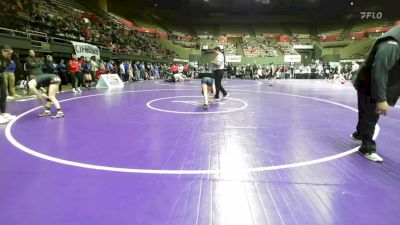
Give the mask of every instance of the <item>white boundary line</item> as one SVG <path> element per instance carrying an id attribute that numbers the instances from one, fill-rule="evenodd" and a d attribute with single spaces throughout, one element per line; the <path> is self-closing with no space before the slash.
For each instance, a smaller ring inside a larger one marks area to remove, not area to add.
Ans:
<path id="1" fill-rule="evenodd" d="M 179 175 L 219 174 L 225 172 L 224 170 L 168 170 L 146 169 L 122 168 L 116 167 L 102 166 L 71 161 L 49 156 L 31 149 L 21 144 L 12 136 L 11 131 L 12 127 L 18 119 L 42 107 L 36 107 L 17 116 L 17 118 L 8 124 L 5 130 L 6 137 L 11 144 L 22 151 L 42 159 L 66 165 L 90 169 L 115 172 L 131 173 L 152 174 Z M 357 151 L 359 147 L 356 147 L 347 151 L 334 155 L 314 160 L 307 161 L 282 165 L 259 167 L 237 170 L 237 172 L 247 172 L 245 173 L 268 171 L 283 169 L 293 168 L 317 164 L 338 159 L 351 154 Z M 246 90 L 231 90 L 234 91 L 267 93 L 281 95 L 291 96 L 315 100 L 317 101 L 329 103 L 335 105 L 357 112 L 357 109 L 351 107 L 343 104 L 331 101 L 310 97 L 298 95 L 275 92 L 254 91 Z M 106 95 L 136 92 L 170 91 L 178 91 L 175 89 L 157 89 L 153 90 L 148 90 L 130 91 L 99 94 L 77 97 L 59 101 L 64 102 L 79 99 Z M 380 129 L 377 123 L 377 126 L 375 130 L 374 139 L 378 136 Z M 180 91 L 189 89 L 181 89 Z"/>
<path id="2" fill-rule="evenodd" d="M 228 100 L 232 100 L 237 101 L 242 103 L 243 105 L 242 107 L 228 110 L 222 111 L 208 112 L 210 111 L 195 112 L 178 111 L 168 110 L 157 108 L 151 105 L 153 103 L 159 101 L 168 99 L 183 98 L 202 98 L 202 96 L 175 96 L 171 97 L 159 98 L 147 102 L 146 106 L 151 109 L 154 110 L 162 112 L 172 113 L 179 114 L 187 114 L 191 115 L 191 114 L 195 115 L 202 114 L 219 114 L 233 112 L 242 110 L 247 108 L 248 107 L 248 103 L 242 100 L 234 98 L 228 98 Z"/>
<path id="3" fill-rule="evenodd" d="M 158 80 L 154 82 L 155 84 L 160 85 L 176 87 L 197 87 L 197 85 L 185 85 L 185 83 L 176 84 L 164 83 L 163 82 Z M 223 84 L 224 88 L 232 88 L 243 87 L 256 86 L 263 85 L 263 82 L 257 81 L 255 81 L 255 84 L 236 85 L 229 86 L 231 85 L 227 84 L 229 85 L 224 85 Z M 198 80 L 197 79 L 193 80 L 189 80 L 192 81 L 196 81 Z M 199 85 L 200 87 L 200 82 L 199 83 L 198 87 Z M 197 81 L 201 81 L 199 80 Z M 224 84 L 224 82 L 222 83 Z"/>

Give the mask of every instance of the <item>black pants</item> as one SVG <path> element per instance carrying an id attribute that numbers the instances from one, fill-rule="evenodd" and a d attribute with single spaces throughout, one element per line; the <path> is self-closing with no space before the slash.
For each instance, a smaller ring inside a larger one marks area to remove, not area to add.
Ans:
<path id="1" fill-rule="evenodd" d="M 215 83 L 216 89 L 215 98 L 218 99 L 219 99 L 219 94 L 220 90 L 222 92 L 224 96 L 228 94 L 227 93 L 225 89 L 223 87 L 221 81 L 222 83 L 222 79 L 224 74 L 224 70 L 215 70 L 214 74 L 215 78 Z"/>
<path id="2" fill-rule="evenodd" d="M 59 72 L 59 74 L 58 74 L 61 79 L 61 81 L 59 87 L 59 91 L 62 91 L 62 85 L 64 84 L 68 84 L 68 78 L 66 72 Z"/>
<path id="3" fill-rule="evenodd" d="M 126 72 L 122 74 L 123 78 L 124 83 L 125 82 L 129 81 L 129 74 L 130 73 Z"/>
<path id="4" fill-rule="evenodd" d="M 5 113 L 6 111 L 6 103 L 7 93 L 7 89 L 5 84 L 4 79 L 2 75 L 0 75 L 0 113 Z"/>
<path id="5" fill-rule="evenodd" d="M 379 119 L 379 114 L 376 113 L 376 103 L 370 96 L 358 91 L 358 109 L 359 111 L 358 116 L 357 131 L 362 139 L 362 144 L 359 151 L 363 153 L 369 153 L 376 152 L 376 142 L 372 139 L 375 131 L 375 127 Z"/>
<path id="6" fill-rule="evenodd" d="M 73 72 L 70 72 L 70 79 L 73 90 L 74 89 L 76 88 L 77 73 Z"/>

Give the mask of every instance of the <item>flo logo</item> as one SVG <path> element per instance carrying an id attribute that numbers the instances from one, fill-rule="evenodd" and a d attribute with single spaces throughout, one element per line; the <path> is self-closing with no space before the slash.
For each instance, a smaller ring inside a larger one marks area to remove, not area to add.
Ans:
<path id="1" fill-rule="evenodd" d="M 382 19 L 383 15 L 383 13 L 381 12 L 360 12 L 361 16 L 361 19 Z"/>

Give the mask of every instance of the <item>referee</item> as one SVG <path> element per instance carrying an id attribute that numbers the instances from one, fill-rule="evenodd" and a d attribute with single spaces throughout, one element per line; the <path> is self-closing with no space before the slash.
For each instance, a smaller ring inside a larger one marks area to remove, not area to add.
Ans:
<path id="1" fill-rule="evenodd" d="M 224 73 L 224 56 L 222 52 L 221 51 L 220 47 L 215 47 L 214 50 L 217 55 L 214 61 L 211 61 L 215 69 L 214 73 L 216 90 L 215 97 L 216 100 L 219 100 L 219 92 L 221 91 L 223 95 L 223 97 L 222 99 L 226 98 L 229 95 L 223 87 L 221 83 Z"/>
<path id="2" fill-rule="evenodd" d="M 394 106 L 400 95 L 400 24 L 377 39 L 372 48 L 364 63 L 361 67 L 354 81 L 354 85 L 358 94 L 358 109 L 359 111 L 357 129 L 351 136 L 354 139 L 362 141 L 362 144 L 358 151 L 366 158 L 375 162 L 382 162 L 383 160 L 376 152 L 376 144 L 373 138 L 374 131 L 380 115 L 386 116 L 389 106 Z"/>

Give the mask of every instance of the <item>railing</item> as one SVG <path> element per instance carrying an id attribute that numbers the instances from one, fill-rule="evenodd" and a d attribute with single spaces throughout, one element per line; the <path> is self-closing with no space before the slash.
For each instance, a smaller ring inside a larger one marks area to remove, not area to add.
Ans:
<path id="1" fill-rule="evenodd" d="M 26 30 L 27 36 L 30 39 L 36 41 L 44 42 L 48 43 L 48 35 L 46 33 L 30 30 Z"/>
<path id="2" fill-rule="evenodd" d="M 14 30 L 6 28 L 0 27 L 0 33 L 6 34 L 10 35 L 14 37 L 24 37 L 28 38 L 27 33 L 22 31 Z"/>
<path id="3" fill-rule="evenodd" d="M 69 39 L 60 38 L 56 37 L 49 37 L 51 43 L 56 43 L 71 44 L 71 40 Z M 103 46 L 98 46 L 99 49 L 105 51 L 111 51 L 110 48 Z"/>
<path id="4" fill-rule="evenodd" d="M 99 46 L 99 49 L 102 50 L 107 51 L 111 51 L 110 48 L 102 46 Z"/>
<path id="5" fill-rule="evenodd" d="M 66 39 L 54 37 L 50 37 L 50 42 L 53 43 L 58 43 L 71 44 L 71 41 Z"/>
<path id="6" fill-rule="evenodd" d="M 36 49 L 40 49 L 44 51 L 50 51 L 49 45 L 49 41 L 51 43 L 56 43 L 71 44 L 71 39 L 67 39 L 56 37 L 49 36 L 45 33 L 31 30 L 26 30 L 26 32 L 0 27 L 0 33 L 6 34 L 15 37 L 15 36 L 24 37 L 30 39 L 32 46 Z M 105 51 L 109 51 L 113 52 L 113 55 L 117 55 L 123 52 L 119 52 L 118 49 L 112 49 L 112 50 L 108 47 L 102 46 L 98 46 L 99 49 Z M 155 54 L 154 57 L 156 58 L 160 58 L 158 57 L 164 58 L 165 56 L 159 54 Z M 137 56 L 144 57 L 153 57 L 151 56 L 139 55 Z M 168 55 L 167 58 L 169 57 Z"/>

